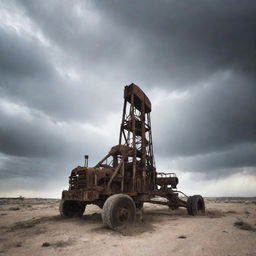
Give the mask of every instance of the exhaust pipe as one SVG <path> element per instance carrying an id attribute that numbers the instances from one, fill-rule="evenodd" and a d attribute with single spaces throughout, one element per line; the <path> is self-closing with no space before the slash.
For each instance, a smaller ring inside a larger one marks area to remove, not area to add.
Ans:
<path id="1" fill-rule="evenodd" d="M 88 167 L 88 160 L 89 156 L 88 155 L 84 155 L 85 160 L 84 167 Z"/>

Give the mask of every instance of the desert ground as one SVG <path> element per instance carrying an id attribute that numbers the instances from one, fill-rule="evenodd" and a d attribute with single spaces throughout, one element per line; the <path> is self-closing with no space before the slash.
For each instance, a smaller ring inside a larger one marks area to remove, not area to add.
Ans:
<path id="1" fill-rule="evenodd" d="M 198 256 L 202 255 L 249 256 L 256 255 L 256 198 L 206 198 L 206 214 L 199 216 L 188 216 L 185 209 L 170 210 L 165 206 L 144 204 L 143 220 L 140 219 L 140 213 L 137 214 L 137 220 L 134 226 L 116 231 L 103 227 L 101 220 L 101 209 L 93 205 L 88 205 L 82 218 L 68 219 L 59 216 L 58 208 L 59 200 L 47 199 L 29 199 L 21 198 L 0 198 L 0 255 L 95 255 L 114 255 L 134 256 L 138 255 L 159 256 L 181 255 Z"/>

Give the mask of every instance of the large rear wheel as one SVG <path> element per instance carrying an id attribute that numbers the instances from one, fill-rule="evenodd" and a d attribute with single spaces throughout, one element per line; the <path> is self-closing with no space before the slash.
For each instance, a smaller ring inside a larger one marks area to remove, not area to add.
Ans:
<path id="1" fill-rule="evenodd" d="M 83 214 L 85 210 L 86 204 L 82 202 L 69 200 L 61 200 L 59 207 L 60 215 L 66 217 L 72 218 L 73 217 L 81 217 Z"/>
<path id="2" fill-rule="evenodd" d="M 104 204 L 102 212 L 102 220 L 104 225 L 109 227 L 110 228 L 115 229 L 118 227 L 133 224 L 135 221 L 136 211 L 135 204 L 133 200 L 130 196 L 123 194 L 117 194 L 109 197 Z"/>

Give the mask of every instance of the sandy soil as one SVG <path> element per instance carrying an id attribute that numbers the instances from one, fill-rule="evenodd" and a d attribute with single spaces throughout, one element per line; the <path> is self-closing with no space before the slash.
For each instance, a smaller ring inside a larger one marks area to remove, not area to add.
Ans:
<path id="1" fill-rule="evenodd" d="M 256 198 L 245 199 L 237 198 L 206 198 L 207 211 L 205 215 L 194 217 L 188 216 L 185 209 L 180 209 L 172 211 L 163 206 L 145 204 L 144 211 L 144 219 L 142 223 L 138 214 L 136 225 L 132 228 L 113 231 L 103 227 L 99 208 L 91 205 L 87 207 L 83 218 L 65 219 L 60 217 L 58 211 L 58 200 L 40 199 L 21 199 L 0 199 L 0 255 L 95 255 L 112 255 L 127 255 L 166 256 L 173 255 L 177 256 L 181 255 L 198 256 L 202 255 L 249 256 L 256 255 Z"/>

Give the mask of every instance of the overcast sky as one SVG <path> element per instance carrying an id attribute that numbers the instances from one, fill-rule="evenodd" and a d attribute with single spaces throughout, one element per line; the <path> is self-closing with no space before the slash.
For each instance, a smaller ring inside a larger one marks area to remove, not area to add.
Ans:
<path id="1" fill-rule="evenodd" d="M 179 188 L 188 194 L 201 194 L 205 196 L 256 196 L 256 2 L 251 0 L 215 0 L 115 1 L 25 1 L 0 1 L 0 196 L 22 196 L 60 197 L 62 190 L 68 188 L 68 177 L 72 168 L 83 164 L 83 154 L 89 154 L 89 164 L 93 165 L 109 151 L 110 147 L 118 143 L 118 139 L 123 100 L 123 87 L 133 82 L 139 85 L 151 99 L 154 152 L 158 171 L 176 172 L 180 180 Z"/>

